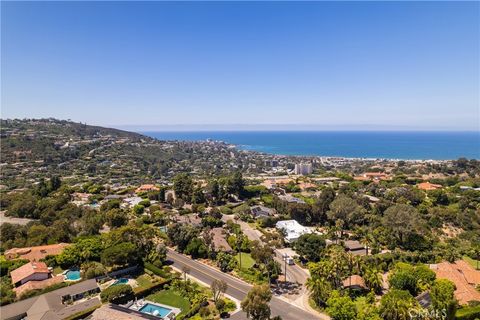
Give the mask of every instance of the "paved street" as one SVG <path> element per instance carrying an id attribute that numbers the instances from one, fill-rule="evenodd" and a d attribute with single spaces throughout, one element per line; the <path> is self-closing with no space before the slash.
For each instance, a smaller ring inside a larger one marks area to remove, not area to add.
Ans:
<path id="1" fill-rule="evenodd" d="M 243 221 L 234 219 L 234 215 L 224 215 L 221 219 L 225 222 L 232 219 L 235 223 L 239 224 L 242 231 L 250 240 L 257 240 L 261 242 L 261 238 L 262 234 L 260 231 L 253 228 L 247 223 Z M 308 278 L 308 273 L 297 265 L 287 265 L 287 280 L 293 283 L 297 283 L 303 286 L 306 282 Z M 280 253 L 276 251 L 275 260 L 281 264 L 282 268 L 282 272 L 284 272 L 284 263 Z"/>
<path id="2" fill-rule="evenodd" d="M 228 285 L 227 294 L 241 301 L 245 297 L 252 286 L 228 274 L 220 272 L 220 271 L 212 267 L 203 264 L 188 257 L 169 249 L 167 255 L 168 259 L 173 262 L 173 266 L 181 270 L 184 266 L 188 267 L 190 276 L 208 284 L 212 283 L 214 279 L 220 279 L 226 281 Z M 300 319 L 304 320 L 313 319 L 321 319 L 321 317 L 301 309 L 284 301 L 277 297 L 273 297 L 270 304 L 272 313 L 272 316 L 279 315 L 281 316 L 283 320 L 295 320 Z M 246 316 L 244 312 L 239 312 L 232 316 L 232 319 L 246 319 Z"/>

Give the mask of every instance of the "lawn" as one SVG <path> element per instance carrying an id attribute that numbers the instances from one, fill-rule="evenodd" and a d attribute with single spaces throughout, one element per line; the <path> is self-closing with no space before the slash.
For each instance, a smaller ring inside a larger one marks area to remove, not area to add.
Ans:
<path id="1" fill-rule="evenodd" d="M 64 271 L 60 266 L 56 266 L 55 268 L 54 266 L 53 273 L 53 274 L 58 275 L 63 273 Z"/>
<path id="2" fill-rule="evenodd" d="M 241 252 L 242 268 L 242 269 L 246 269 L 244 270 L 251 268 L 255 263 L 254 259 L 253 259 L 249 253 L 247 253 Z M 234 256 L 236 257 L 237 261 L 239 261 L 239 255 Z"/>
<path id="3" fill-rule="evenodd" d="M 135 279 L 137 282 L 138 286 L 144 288 L 148 288 L 152 286 L 153 284 L 151 277 L 147 274 L 142 274 L 144 275 L 141 275 Z"/>
<path id="4" fill-rule="evenodd" d="M 476 269 L 477 267 L 477 260 L 475 260 L 467 256 L 463 256 L 463 260 L 470 264 L 472 267 Z M 479 264 L 480 266 L 480 261 Z"/>
<path id="5" fill-rule="evenodd" d="M 148 300 L 178 308 L 182 310 L 181 315 L 182 315 L 190 310 L 190 302 L 178 293 L 172 290 L 166 290 L 164 291 L 160 291 L 146 297 L 146 300 Z"/>

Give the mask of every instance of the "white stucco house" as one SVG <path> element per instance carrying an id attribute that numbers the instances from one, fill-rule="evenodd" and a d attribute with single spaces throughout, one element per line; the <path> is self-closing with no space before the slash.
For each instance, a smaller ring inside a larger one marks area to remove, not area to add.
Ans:
<path id="1" fill-rule="evenodd" d="M 301 235 L 305 234 L 312 233 L 311 229 L 305 227 L 300 224 L 295 220 L 284 220 L 276 222 L 276 227 L 278 230 L 282 230 L 285 234 L 285 241 L 288 242 L 293 242 L 297 240 Z"/>

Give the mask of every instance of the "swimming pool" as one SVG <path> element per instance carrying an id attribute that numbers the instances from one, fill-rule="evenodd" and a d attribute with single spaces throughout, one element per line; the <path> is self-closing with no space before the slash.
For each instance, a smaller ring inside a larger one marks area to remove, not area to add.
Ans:
<path id="1" fill-rule="evenodd" d="M 116 280 L 112 285 L 113 287 L 113 285 L 126 284 L 128 283 L 128 279 L 126 278 L 120 278 Z"/>
<path id="2" fill-rule="evenodd" d="M 139 309 L 140 312 L 157 316 L 164 318 L 173 310 L 168 308 L 167 308 L 157 305 L 149 303 L 146 303 L 144 306 Z"/>
<path id="3" fill-rule="evenodd" d="M 81 275 L 80 271 L 76 270 L 68 270 L 64 275 L 66 280 L 72 281 L 76 281 L 81 279 Z"/>

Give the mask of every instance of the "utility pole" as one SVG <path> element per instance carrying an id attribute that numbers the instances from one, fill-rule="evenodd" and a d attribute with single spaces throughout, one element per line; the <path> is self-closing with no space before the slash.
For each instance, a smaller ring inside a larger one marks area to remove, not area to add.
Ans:
<path id="1" fill-rule="evenodd" d="M 241 267 L 242 263 L 241 259 L 242 259 L 241 251 L 241 247 L 242 239 L 241 240 L 240 235 L 238 235 L 237 238 L 237 249 L 239 256 L 239 267 L 240 271 L 242 269 Z"/>
<path id="2" fill-rule="evenodd" d="M 285 275 L 285 284 L 287 281 L 287 260 L 288 256 L 286 252 L 284 255 L 285 273 L 284 271 Z"/>

